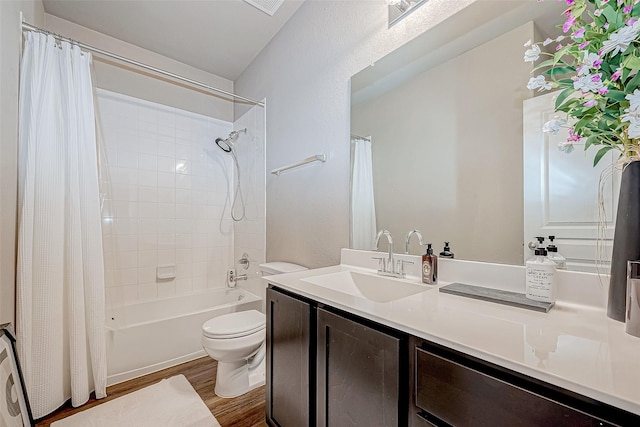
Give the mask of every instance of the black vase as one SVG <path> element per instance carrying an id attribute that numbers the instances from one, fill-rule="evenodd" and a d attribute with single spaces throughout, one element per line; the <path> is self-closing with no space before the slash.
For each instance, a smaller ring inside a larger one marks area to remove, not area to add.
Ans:
<path id="1" fill-rule="evenodd" d="M 622 174 L 615 228 L 611 266 L 611 274 L 610 278 L 607 315 L 612 319 L 624 322 L 625 318 L 627 283 L 627 260 L 640 260 L 640 161 L 634 161 L 627 165 Z"/>

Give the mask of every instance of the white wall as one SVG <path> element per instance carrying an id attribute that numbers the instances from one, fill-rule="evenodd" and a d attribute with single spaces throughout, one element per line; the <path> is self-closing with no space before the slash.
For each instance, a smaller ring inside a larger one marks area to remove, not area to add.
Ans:
<path id="1" fill-rule="evenodd" d="M 101 88 L 188 111 L 231 122 L 233 121 L 233 103 L 226 99 L 167 81 L 164 77 L 152 77 L 151 73 L 95 55 L 94 61 L 96 85 Z M 218 76 L 203 71 L 150 51 L 54 16 L 45 13 L 45 28 L 51 31 L 87 44 L 143 63 L 157 68 L 190 78 L 233 93 L 233 82 Z"/>
<path id="2" fill-rule="evenodd" d="M 329 154 L 329 161 L 277 176 L 267 174 L 267 259 L 293 262 L 313 268 L 339 263 L 340 248 L 349 246 L 349 155 L 350 77 L 376 60 L 470 4 L 474 0 L 431 0 L 397 25 L 387 29 L 387 8 L 385 0 L 367 1 L 323 1 L 307 0 L 235 83 L 236 92 L 257 99 L 267 98 L 267 171 L 322 152 Z"/>
<path id="3" fill-rule="evenodd" d="M 404 84 L 351 110 L 351 131 L 359 135 L 372 136 L 373 165 L 377 223 L 379 229 L 387 229 L 400 241 L 412 227 L 421 230 L 426 242 L 432 242 L 436 253 L 442 250 L 444 241 L 449 241 L 456 256 L 461 259 L 522 265 L 523 221 L 522 102 L 532 95 L 526 86 L 532 67 L 522 61 L 523 42 L 534 36 L 534 25 L 530 22 L 416 76 Z M 500 64 L 500 73 L 494 73 L 491 66 L 478 64 Z M 425 252 L 415 244 L 413 254 Z"/>
<path id="4" fill-rule="evenodd" d="M 41 1 L 23 1 L 1 0 L 0 5 L 0 184 L 0 324 L 14 321 L 16 242 L 17 188 L 17 149 L 18 127 L 18 91 L 20 50 L 21 42 L 20 11 L 22 11 L 25 20 L 35 25 L 42 25 L 44 12 Z"/>

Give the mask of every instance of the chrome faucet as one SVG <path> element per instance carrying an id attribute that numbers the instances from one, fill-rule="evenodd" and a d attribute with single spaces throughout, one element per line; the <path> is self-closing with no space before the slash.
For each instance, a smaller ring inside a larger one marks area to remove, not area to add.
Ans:
<path id="1" fill-rule="evenodd" d="M 232 268 L 228 270 L 227 283 L 228 287 L 232 288 L 236 286 L 236 282 L 240 280 L 247 280 L 248 278 L 247 274 L 237 274 L 236 270 Z"/>
<path id="2" fill-rule="evenodd" d="M 383 271 L 388 273 L 388 268 L 392 268 L 390 269 L 393 270 L 393 240 L 389 231 L 383 228 L 377 235 L 375 244 L 377 250 L 379 247 L 379 241 L 382 236 L 386 236 L 388 243 L 388 257 L 385 264 L 383 261 Z"/>
<path id="3" fill-rule="evenodd" d="M 409 246 L 411 237 L 415 234 L 418 238 L 420 246 L 424 246 L 423 242 L 423 238 L 421 233 L 419 230 L 415 229 L 408 233 L 405 239 L 405 254 L 409 254 Z"/>
<path id="4" fill-rule="evenodd" d="M 377 234 L 376 241 L 376 249 L 378 249 L 380 239 L 384 234 L 388 241 L 388 257 L 386 258 L 382 257 L 373 259 L 379 259 L 379 268 L 377 272 L 380 275 L 404 278 L 405 277 L 404 268 L 404 263 L 412 263 L 404 260 L 398 260 L 397 265 L 394 261 L 393 244 L 393 240 L 389 231 L 383 229 Z"/>

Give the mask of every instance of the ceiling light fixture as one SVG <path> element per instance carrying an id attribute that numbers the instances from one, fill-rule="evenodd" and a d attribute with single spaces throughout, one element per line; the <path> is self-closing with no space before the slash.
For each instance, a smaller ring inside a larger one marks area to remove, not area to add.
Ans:
<path id="1" fill-rule="evenodd" d="M 273 16 L 279 7 L 283 4 L 284 0 L 243 0 L 247 3 L 253 6 L 267 14 Z"/>
<path id="2" fill-rule="evenodd" d="M 389 12 L 389 27 L 390 27 L 408 15 L 412 12 L 417 9 L 417 7 L 425 3 L 428 0 L 386 0 Z"/>

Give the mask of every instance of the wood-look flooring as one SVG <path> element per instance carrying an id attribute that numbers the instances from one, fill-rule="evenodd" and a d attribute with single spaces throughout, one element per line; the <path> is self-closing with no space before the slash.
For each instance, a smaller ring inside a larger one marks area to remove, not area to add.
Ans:
<path id="1" fill-rule="evenodd" d="M 265 386 L 260 387 L 237 398 L 227 399 L 216 396 L 213 391 L 214 387 L 217 364 L 218 363 L 209 357 L 204 357 L 186 363 L 108 387 L 106 398 L 97 400 L 92 396 L 88 403 L 75 409 L 68 403 L 53 413 L 37 421 L 36 427 L 42 427 L 49 426 L 53 422 L 145 387 L 158 382 L 163 379 L 182 374 L 186 377 L 216 418 L 222 427 L 267 427 L 265 420 Z"/>

